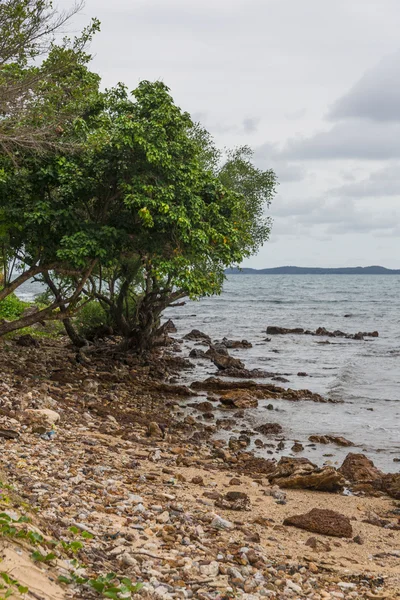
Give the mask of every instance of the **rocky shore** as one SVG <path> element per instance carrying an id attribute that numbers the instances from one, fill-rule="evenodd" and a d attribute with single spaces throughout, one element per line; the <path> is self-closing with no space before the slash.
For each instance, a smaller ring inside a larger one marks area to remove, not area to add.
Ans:
<path id="1" fill-rule="evenodd" d="M 339 469 L 329 466 L 319 467 L 307 459 L 291 455 L 277 460 L 259 457 L 249 449 L 249 439 L 256 433 L 261 444 L 281 443 L 279 424 L 267 419 L 259 432 L 243 432 L 226 440 L 214 438 L 220 428 L 230 429 L 229 421 L 240 419 L 240 412 L 266 399 L 306 400 L 319 403 L 329 401 L 307 390 L 291 390 L 279 386 L 213 377 L 188 386 L 179 384 L 179 374 L 188 361 L 174 353 L 174 342 L 144 365 L 130 357 L 115 362 L 93 352 L 87 356 L 65 346 L 64 340 L 41 340 L 39 344 L 8 340 L 1 343 L 0 423 L 1 515 L 2 572 L 29 589 L 23 597 L 42 600 L 108 598 L 131 598 L 137 582 L 143 583 L 137 597 L 149 598 L 252 599 L 260 598 L 361 599 L 398 599 L 400 592 L 400 474 L 383 474 L 363 455 L 352 451 Z M 227 368 L 244 369 L 229 364 L 228 343 L 212 349 L 210 359 L 221 373 Z M 214 405 L 225 411 L 225 419 L 215 419 Z M 318 438 L 313 443 L 340 443 Z M 17 584 L 8 584 L 13 590 L 18 599 Z"/>

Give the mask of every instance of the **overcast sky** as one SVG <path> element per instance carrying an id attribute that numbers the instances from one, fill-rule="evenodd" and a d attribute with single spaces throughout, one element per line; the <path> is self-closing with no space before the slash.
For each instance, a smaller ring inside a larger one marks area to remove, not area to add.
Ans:
<path id="1" fill-rule="evenodd" d="M 103 23 L 92 47 L 95 57 L 93 66 L 101 75 L 107 88 L 122 80 L 132 89 L 143 79 L 164 81 L 170 88 L 175 101 L 209 129 L 220 146 L 252 145 L 258 166 L 275 170 L 281 185 L 269 212 L 274 220 L 271 238 L 258 255 L 243 264 L 258 268 L 285 265 L 314 266 L 351 266 L 377 264 L 400 269 L 400 1 L 393 0 L 86 0 L 86 7 L 73 23 L 77 30 L 94 15 Z M 71 6 L 70 0 L 59 0 L 61 7 Z"/>

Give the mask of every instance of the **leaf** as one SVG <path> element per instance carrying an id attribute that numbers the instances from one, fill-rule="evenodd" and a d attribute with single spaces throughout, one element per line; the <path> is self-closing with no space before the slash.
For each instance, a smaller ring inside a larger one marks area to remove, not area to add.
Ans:
<path id="1" fill-rule="evenodd" d="M 83 531 L 81 534 L 81 536 L 85 539 L 93 539 L 94 537 L 95 536 L 91 533 L 87 531 Z"/>
<path id="2" fill-rule="evenodd" d="M 69 526 L 69 531 L 76 535 L 77 534 L 80 532 L 79 528 L 78 528 L 75 526 L 71 526 L 70 528 Z"/>
<path id="3" fill-rule="evenodd" d="M 74 581 L 73 580 L 65 576 L 62 576 L 62 575 L 58 577 L 58 581 L 61 583 L 70 584 Z"/>

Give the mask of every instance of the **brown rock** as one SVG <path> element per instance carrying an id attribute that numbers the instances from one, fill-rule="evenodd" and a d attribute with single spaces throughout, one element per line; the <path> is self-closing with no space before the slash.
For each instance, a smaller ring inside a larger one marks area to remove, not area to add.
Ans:
<path id="1" fill-rule="evenodd" d="M 265 423 L 255 428 L 255 432 L 256 431 L 264 435 L 275 435 L 280 434 L 283 430 L 282 426 L 280 424 L 276 423 Z"/>
<path id="2" fill-rule="evenodd" d="M 395 474 L 388 474 L 383 476 L 380 488 L 390 496 L 400 501 L 400 473 Z"/>
<path id="3" fill-rule="evenodd" d="M 233 510 L 237 511 L 242 510 L 250 510 L 250 500 L 249 496 L 245 493 L 237 491 L 229 491 L 225 496 L 215 502 L 217 507 L 222 508 L 229 510 Z"/>
<path id="4" fill-rule="evenodd" d="M 243 390 L 233 390 L 225 393 L 220 397 L 220 402 L 225 406 L 229 408 L 255 408 L 258 406 L 258 402 L 257 398 L 248 392 Z"/>
<path id="5" fill-rule="evenodd" d="M 348 538 L 353 536 L 352 526 L 349 519 L 345 516 L 332 510 L 315 508 L 307 513 L 300 515 L 295 515 L 284 520 L 284 525 L 289 525 L 315 533 L 337 537 L 344 537 Z"/>
<path id="6" fill-rule="evenodd" d="M 196 341 L 200 341 L 206 344 L 207 345 L 211 345 L 211 338 L 206 334 L 196 329 L 194 329 L 183 337 L 186 339 Z"/>
<path id="7" fill-rule="evenodd" d="M 310 537 L 305 543 L 306 546 L 311 547 L 314 551 L 319 552 L 330 552 L 331 550 L 331 546 L 327 543 L 323 542 L 320 540 L 314 537 Z"/>
<path id="8" fill-rule="evenodd" d="M 159 438 L 163 437 L 163 433 L 157 422 L 149 422 L 147 433 L 149 437 L 152 437 Z"/>
<path id="9" fill-rule="evenodd" d="M 363 454 L 349 453 L 346 457 L 343 463 L 339 469 L 339 472 L 348 480 L 352 483 L 371 483 L 381 479 L 383 474 L 380 470 L 375 467 L 374 463 Z"/>
<path id="10" fill-rule="evenodd" d="M 276 484 L 280 487 L 284 488 L 301 489 L 310 489 L 333 492 L 342 490 L 345 482 L 344 477 L 335 468 L 327 466 L 319 468 L 306 458 L 298 458 L 282 457 L 279 462 L 276 468 L 269 476 L 270 482 Z"/>
<path id="11" fill-rule="evenodd" d="M 202 477 L 200 476 L 196 476 L 192 478 L 191 483 L 202 486 L 204 486 L 204 481 Z"/>
<path id="12" fill-rule="evenodd" d="M 218 369 L 223 370 L 230 368 L 239 369 L 243 369 L 244 365 L 242 361 L 228 355 L 224 355 L 218 352 L 214 352 L 212 356 L 212 362 L 216 365 Z"/>
<path id="13" fill-rule="evenodd" d="M 313 435 L 308 438 L 311 442 L 324 444 L 333 443 L 338 445 L 344 447 L 354 446 L 354 443 L 341 436 L 321 435 Z"/>
<path id="14" fill-rule="evenodd" d="M 268 326 L 266 331 L 267 335 L 272 335 L 293 334 L 303 334 L 305 329 L 301 328 L 294 328 L 292 329 L 274 326 Z"/>
<path id="15" fill-rule="evenodd" d="M 302 452 L 304 450 L 304 446 L 300 443 L 299 442 L 295 442 L 291 449 L 292 451 L 297 453 L 298 452 Z"/>

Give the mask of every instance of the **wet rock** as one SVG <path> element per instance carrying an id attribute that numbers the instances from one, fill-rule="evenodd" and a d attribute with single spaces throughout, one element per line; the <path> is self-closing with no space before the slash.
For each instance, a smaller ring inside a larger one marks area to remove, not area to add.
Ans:
<path id="1" fill-rule="evenodd" d="M 302 452 L 304 450 L 304 446 L 300 443 L 299 442 L 295 442 L 291 449 L 292 451 L 297 453 L 298 452 Z"/>
<path id="2" fill-rule="evenodd" d="M 348 538 L 353 536 L 352 526 L 349 518 L 335 511 L 315 508 L 307 513 L 286 518 L 283 523 L 285 525 L 289 525 L 315 533 L 337 537 L 344 537 Z"/>
<path id="3" fill-rule="evenodd" d="M 190 351 L 189 356 L 191 358 L 197 358 L 208 359 L 210 358 L 205 351 L 202 350 L 197 348 L 195 348 Z"/>
<path id="4" fill-rule="evenodd" d="M 245 391 L 241 390 L 233 390 L 226 393 L 220 397 L 220 401 L 225 407 L 232 408 L 237 408 L 241 409 L 250 408 L 256 408 L 258 405 L 258 401 L 256 397 L 249 393 Z"/>
<path id="5" fill-rule="evenodd" d="M 347 447 L 354 446 L 354 443 L 341 436 L 321 435 L 313 435 L 308 438 L 310 442 L 317 443 L 326 444 L 333 443 L 343 447 Z"/>
<path id="6" fill-rule="evenodd" d="M 248 349 L 253 347 L 251 343 L 246 340 L 230 340 L 225 337 L 224 337 L 221 343 L 227 348 L 230 349 L 242 348 L 243 349 Z"/>
<path id="7" fill-rule="evenodd" d="M 217 352 L 214 352 L 211 359 L 213 363 L 217 366 L 218 369 L 223 370 L 230 368 L 239 369 L 243 369 L 244 365 L 242 361 L 228 355 L 224 355 Z"/>
<path id="8" fill-rule="evenodd" d="M 206 345 L 211 345 L 212 343 L 211 338 L 206 334 L 196 329 L 193 329 L 193 330 L 184 336 L 184 339 L 195 341 L 199 341 L 205 344 Z"/>
<path id="9" fill-rule="evenodd" d="M 308 373 L 304 372 L 299 372 L 298 371 L 297 376 L 302 377 L 308 377 Z"/>
<path id="10" fill-rule="evenodd" d="M 345 480 L 342 474 L 332 467 L 327 466 L 320 468 L 305 458 L 298 458 L 282 457 L 275 469 L 269 476 L 269 481 L 283 488 L 302 489 L 312 489 L 322 491 L 334 492 L 343 490 Z"/>
<path id="11" fill-rule="evenodd" d="M 254 369 L 250 370 L 244 368 L 242 369 L 230 367 L 221 372 L 220 375 L 225 377 L 240 378 L 246 379 L 253 378 L 270 378 L 274 376 L 274 373 L 269 372 L 258 369 Z"/>
<path id="12" fill-rule="evenodd" d="M 256 431 L 264 435 L 276 435 L 280 434 L 283 430 L 282 426 L 280 424 L 276 423 L 265 423 L 261 425 L 256 427 L 255 430 Z"/>
<path id="13" fill-rule="evenodd" d="M 230 491 L 220 499 L 215 502 L 216 506 L 227 510 L 242 511 L 247 511 L 251 509 L 250 502 L 250 498 L 246 493 L 237 491 Z"/>
<path id="14" fill-rule="evenodd" d="M 301 334 L 305 333 L 303 328 L 294 328 L 292 329 L 274 326 L 268 326 L 266 330 L 267 335 L 273 335 L 294 334 Z"/>
<path id="15" fill-rule="evenodd" d="M 171 319 L 169 319 L 162 325 L 163 333 L 177 333 L 177 328 L 174 323 Z"/>
<path id="16" fill-rule="evenodd" d="M 192 403 L 188 404 L 188 406 L 195 408 L 200 411 L 204 413 L 205 413 L 209 412 L 213 410 L 214 406 L 211 402 L 207 401 L 202 401 L 204 402 Z"/>
<path id="17" fill-rule="evenodd" d="M 266 330 L 267 334 L 275 335 L 296 334 L 300 334 L 317 336 L 336 337 L 346 338 L 347 339 L 362 340 L 366 337 L 372 337 L 374 338 L 379 337 L 379 333 L 377 331 L 369 332 L 358 332 L 354 334 L 345 333 L 339 330 L 331 331 L 327 330 L 325 327 L 321 327 L 317 328 L 315 332 L 301 328 L 295 328 L 293 329 L 273 326 L 269 326 Z"/>

